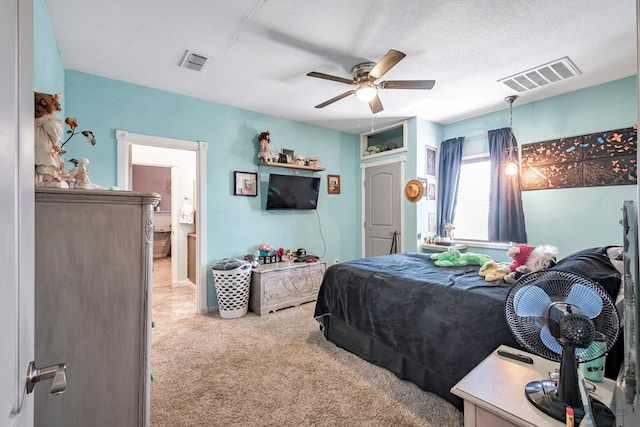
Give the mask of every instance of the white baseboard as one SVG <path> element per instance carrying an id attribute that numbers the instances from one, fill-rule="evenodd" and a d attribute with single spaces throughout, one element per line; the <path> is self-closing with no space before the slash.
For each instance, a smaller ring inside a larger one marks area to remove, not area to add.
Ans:
<path id="1" fill-rule="evenodd" d="M 177 287 L 180 286 L 188 286 L 196 290 L 196 285 L 191 282 L 191 281 L 187 279 L 188 280 L 184 280 L 176 282 L 173 286 Z"/>

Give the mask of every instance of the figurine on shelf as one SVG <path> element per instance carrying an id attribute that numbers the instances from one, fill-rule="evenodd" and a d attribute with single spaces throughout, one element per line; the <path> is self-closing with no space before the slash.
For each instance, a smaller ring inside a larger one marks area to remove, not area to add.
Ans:
<path id="1" fill-rule="evenodd" d="M 268 162 L 272 161 L 272 154 L 269 149 L 270 137 L 269 131 L 265 131 L 260 134 L 258 138 L 260 146 L 259 150 L 258 159 L 261 162 Z"/>
<path id="2" fill-rule="evenodd" d="M 59 155 L 65 151 L 59 146 L 59 141 L 63 131 L 64 122 L 56 117 L 55 112 L 63 110 L 58 100 L 61 98 L 61 94 L 50 94 L 35 92 L 34 95 L 35 125 L 34 129 L 35 155 L 35 185 L 41 187 L 47 187 L 68 188 L 64 171 L 64 165 Z"/>

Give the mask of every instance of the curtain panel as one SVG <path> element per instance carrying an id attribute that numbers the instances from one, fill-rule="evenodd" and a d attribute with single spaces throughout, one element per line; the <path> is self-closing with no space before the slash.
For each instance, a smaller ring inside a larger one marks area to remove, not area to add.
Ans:
<path id="1" fill-rule="evenodd" d="M 491 183 L 489 199 L 488 234 L 489 241 L 496 242 L 506 242 L 527 243 L 527 238 L 520 184 L 520 174 L 508 177 L 504 172 L 504 167 L 508 157 L 508 148 L 512 145 L 517 148 L 517 142 L 510 127 L 488 131 L 489 148 L 491 167 Z M 514 150 L 514 159 L 519 162 L 519 152 Z"/>
<path id="2" fill-rule="evenodd" d="M 438 170 L 440 191 L 438 191 L 437 200 L 437 232 L 439 236 L 446 236 L 445 223 L 454 223 L 454 219 L 458 190 L 459 180 L 462 162 L 462 150 L 465 137 L 452 138 L 442 142 L 440 147 L 439 166 Z"/>

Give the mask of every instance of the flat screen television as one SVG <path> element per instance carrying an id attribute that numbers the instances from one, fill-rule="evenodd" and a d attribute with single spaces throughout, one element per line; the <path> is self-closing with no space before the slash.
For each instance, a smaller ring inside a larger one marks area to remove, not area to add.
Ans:
<path id="1" fill-rule="evenodd" d="M 266 207 L 267 210 L 312 210 L 317 209 L 317 205 L 320 186 L 320 177 L 289 175 L 270 174 L 269 178 Z"/>

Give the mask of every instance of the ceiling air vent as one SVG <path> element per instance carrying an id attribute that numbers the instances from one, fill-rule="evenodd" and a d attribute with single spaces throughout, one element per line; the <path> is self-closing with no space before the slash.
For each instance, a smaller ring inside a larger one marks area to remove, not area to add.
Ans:
<path id="1" fill-rule="evenodd" d="M 208 59 L 205 55 L 197 54 L 191 51 L 187 50 L 181 63 L 180 66 L 193 70 L 197 71 L 201 71 Z"/>
<path id="2" fill-rule="evenodd" d="M 518 92 L 522 92 L 552 83 L 567 79 L 574 76 L 582 74 L 579 70 L 567 56 L 562 58 L 542 65 L 498 80 L 499 83 L 503 83 L 512 89 Z"/>

